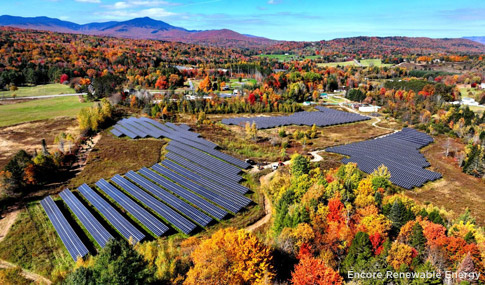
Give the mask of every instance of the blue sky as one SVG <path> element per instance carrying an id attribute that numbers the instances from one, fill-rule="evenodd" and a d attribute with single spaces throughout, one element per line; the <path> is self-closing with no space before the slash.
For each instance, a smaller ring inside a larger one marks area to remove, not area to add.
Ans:
<path id="1" fill-rule="evenodd" d="M 444 37 L 485 36 L 485 0 L 409 0 L 405 1 L 385 0 L 344 0 L 340 1 L 316 0 L 312 1 L 268 0 L 242 0 L 238 1 L 220 0 L 43 0 L 31 0 L 13 1 L 1 0 L 0 13 L 18 16 L 47 16 L 79 23 L 97 22 L 113 20 L 125 20 L 137 17 L 148 16 L 152 18 L 165 21 L 173 25 L 198 30 L 228 28 L 244 34 L 249 34 L 281 40 L 306 40 L 310 41 L 363 35 L 370 36 L 407 36 Z"/>

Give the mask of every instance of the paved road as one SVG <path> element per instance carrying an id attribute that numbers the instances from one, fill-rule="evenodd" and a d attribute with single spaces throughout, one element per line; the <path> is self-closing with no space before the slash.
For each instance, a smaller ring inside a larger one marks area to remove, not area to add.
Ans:
<path id="1" fill-rule="evenodd" d="M 34 96 L 18 97 L 14 98 L 10 97 L 6 98 L 0 98 L 0 100 L 12 100 L 35 99 L 42 99 L 59 97 L 78 96 L 83 95 L 87 95 L 87 93 L 75 93 L 71 94 L 64 94 L 48 95 Z"/>

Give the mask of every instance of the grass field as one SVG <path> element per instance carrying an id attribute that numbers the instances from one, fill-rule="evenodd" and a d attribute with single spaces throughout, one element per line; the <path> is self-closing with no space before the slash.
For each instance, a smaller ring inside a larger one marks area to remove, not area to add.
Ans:
<path id="1" fill-rule="evenodd" d="M 143 167 L 152 165 L 160 160 L 162 146 L 165 144 L 165 140 L 151 139 L 144 139 L 134 140 L 127 138 L 116 138 L 109 131 L 104 131 L 99 141 L 90 153 L 86 166 L 78 175 L 69 182 L 68 187 L 73 189 L 76 188 L 84 183 L 91 184 L 102 178 L 109 178 L 117 174 L 127 173 L 130 170 L 137 170 Z"/>
<path id="2" fill-rule="evenodd" d="M 361 65 L 365 66 L 366 67 L 372 66 L 383 67 L 389 67 L 393 65 L 391 64 L 386 64 L 382 63 L 381 59 L 365 59 L 360 61 Z M 347 66 L 357 66 L 356 62 L 352 60 L 353 61 L 338 62 L 322 63 L 316 64 L 320 67 L 324 67 L 327 66 L 327 67 L 331 67 L 342 66 L 340 67 Z"/>
<path id="3" fill-rule="evenodd" d="M 34 100 L 12 104 L 0 105 L 0 127 L 12 125 L 32 121 L 50 119 L 58 117 L 76 117 L 80 109 L 91 105 L 93 103 L 80 103 L 78 96 L 70 96 L 68 97 L 59 97 L 55 98 Z"/>
<path id="4" fill-rule="evenodd" d="M 58 84 L 48 84 L 44 85 L 40 85 L 29 87 L 20 87 L 15 91 L 0 91 L 0 99 L 5 97 L 9 98 L 14 94 L 18 97 L 24 97 L 37 96 L 48 95 L 67 94 L 71 94 L 76 93 L 74 89 L 70 88 L 68 85 Z"/>
<path id="5" fill-rule="evenodd" d="M 19 215 L 17 220 L 8 233 L 5 238 L 0 244 L 0 258 L 8 261 L 28 270 L 49 278 L 55 277 L 56 273 L 67 270 L 73 266 L 73 261 L 51 224 L 41 206 L 39 202 L 33 202 L 24 209 Z"/>
<path id="6" fill-rule="evenodd" d="M 443 178 L 436 181 L 428 183 L 419 189 L 412 191 L 405 191 L 406 195 L 423 203 L 430 202 L 436 206 L 453 211 L 454 219 L 464 212 L 466 208 L 470 209 L 472 214 L 476 219 L 478 225 L 485 226 L 485 207 L 483 207 L 485 200 L 485 195 L 483 183 L 480 179 L 463 173 L 461 169 L 453 159 L 444 157 L 445 147 L 447 138 L 443 136 L 434 138 L 436 142 L 424 148 L 422 152 L 431 165 L 430 170 L 438 172 L 442 174 Z M 461 142 L 452 140 L 450 150 L 463 149 L 463 145 Z"/>

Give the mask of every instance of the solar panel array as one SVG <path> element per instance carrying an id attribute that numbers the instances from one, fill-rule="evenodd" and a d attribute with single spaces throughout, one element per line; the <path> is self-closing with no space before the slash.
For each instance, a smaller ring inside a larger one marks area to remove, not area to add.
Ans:
<path id="1" fill-rule="evenodd" d="M 145 228 L 156 236 L 164 235 L 171 227 L 189 235 L 199 226 L 206 227 L 216 219 L 220 220 L 232 213 L 238 213 L 253 202 L 245 196 L 249 189 L 240 184 L 242 169 L 247 168 L 249 164 L 215 149 L 217 145 L 203 139 L 196 133 L 190 131 L 188 126 L 169 123 L 163 124 L 147 118 L 128 118 L 118 122 L 111 131 L 116 136 L 127 136 L 132 138 L 155 137 L 153 138 L 166 137 L 171 140 L 166 148 L 167 153 L 165 160 L 150 167 L 128 172 L 124 175 L 116 175 L 109 180 L 100 179 L 92 189 L 84 183 L 77 189 L 87 202 L 93 207 L 126 239 L 131 239 L 135 244 L 146 237 L 129 219 L 136 220 Z M 98 244 L 103 247 L 112 236 L 70 190 L 66 189 L 60 195 L 79 220 Z M 76 234 L 72 230 L 68 233 L 61 232 L 62 236 L 76 238 Z M 77 249 L 71 244 L 63 241 L 68 249 Z M 127 219 L 118 209 L 130 214 Z M 63 221 L 61 225 L 68 225 L 67 221 Z"/>
<path id="2" fill-rule="evenodd" d="M 52 197 L 48 196 L 40 202 L 59 236 L 73 259 L 75 262 L 79 257 L 83 257 L 88 254 L 88 250 L 82 242 L 57 206 L 53 200 Z"/>
<path id="3" fill-rule="evenodd" d="M 247 121 L 252 124 L 254 121 L 258 129 L 264 129 L 290 125 L 303 125 L 310 126 L 315 125 L 322 127 L 343 124 L 367 120 L 369 120 L 369 117 L 360 115 L 355 113 L 351 113 L 318 106 L 314 107 L 319 111 L 311 112 L 304 111 L 302 112 L 297 112 L 291 115 L 286 116 L 266 117 L 244 117 L 223 119 L 221 123 L 229 125 L 245 125 Z"/>
<path id="4" fill-rule="evenodd" d="M 431 165 L 419 151 L 419 149 L 433 142 L 433 138 L 426 134 L 409 128 L 404 128 L 402 131 L 383 137 L 378 138 L 371 140 L 333 147 L 327 148 L 326 151 L 345 155 L 351 157 L 342 159 L 343 163 L 353 162 L 358 164 L 359 169 L 367 173 L 371 173 L 381 165 L 385 165 L 390 172 L 391 176 L 390 181 L 395 184 L 406 189 L 410 189 L 424 185 L 427 181 L 433 181 L 441 178 L 441 174 L 425 169 Z"/>

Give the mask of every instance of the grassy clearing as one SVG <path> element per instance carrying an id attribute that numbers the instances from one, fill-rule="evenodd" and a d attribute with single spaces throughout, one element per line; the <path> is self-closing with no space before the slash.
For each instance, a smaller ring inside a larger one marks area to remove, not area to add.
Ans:
<path id="1" fill-rule="evenodd" d="M 0 105 L 0 127 L 39 120 L 51 119 L 59 117 L 76 117 L 79 111 L 84 107 L 91 106 L 91 102 L 80 103 L 78 96 L 70 96 L 68 97 L 59 97 L 55 98 L 34 100 L 13 104 Z"/>
<path id="2" fill-rule="evenodd" d="M 407 195 L 423 203 L 430 202 L 435 205 L 452 211 L 455 218 L 461 214 L 468 208 L 472 211 L 472 215 L 476 218 L 477 222 L 480 226 L 485 226 L 485 207 L 483 207 L 485 200 L 484 183 L 479 179 L 471 176 L 464 173 L 453 158 L 444 158 L 445 146 L 447 138 L 443 136 L 435 138 L 435 143 L 423 149 L 423 153 L 431 165 L 430 170 L 438 172 L 442 174 L 443 178 L 436 181 L 428 183 L 421 188 L 413 191 L 405 191 Z M 451 151 L 461 150 L 465 147 L 462 142 L 452 140 Z"/>
<path id="3" fill-rule="evenodd" d="M 381 59 L 365 59 L 360 61 L 360 64 L 365 67 L 373 66 L 382 67 L 387 67 L 394 66 L 391 64 L 384 64 Z M 340 67 L 349 66 L 357 66 L 357 64 L 355 61 L 351 60 L 352 61 L 338 62 L 322 63 L 316 64 L 320 67 L 333 67 L 342 66 Z"/>
<path id="4" fill-rule="evenodd" d="M 131 170 L 137 170 L 143 167 L 149 166 L 160 161 L 161 149 L 166 142 L 164 140 L 152 139 L 142 139 L 134 140 L 127 138 L 117 138 L 108 131 L 104 131 L 100 140 L 93 149 L 90 154 L 85 168 L 74 178 L 70 180 L 68 186 L 74 189 L 85 183 L 92 184 L 102 178 L 109 178 L 117 174 L 125 173 Z"/>
<path id="5" fill-rule="evenodd" d="M 57 235 L 54 228 L 48 219 L 41 206 L 37 201 L 28 205 L 20 214 L 16 222 L 11 228 L 4 240 L 0 244 L 0 258 L 20 266 L 28 270 L 51 279 L 58 271 L 64 271 L 69 269 L 75 264 Z"/>
<path id="6" fill-rule="evenodd" d="M 28 97 L 37 96 L 50 95 L 67 94 L 71 94 L 76 93 L 74 89 L 70 88 L 69 85 L 65 85 L 56 83 L 58 84 L 52 84 L 40 85 L 29 87 L 20 87 L 15 91 L 0 91 L 0 98 L 11 98 L 15 94 L 17 98 L 20 97 Z"/>

